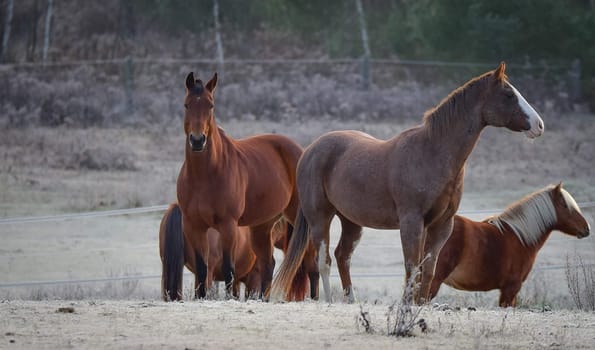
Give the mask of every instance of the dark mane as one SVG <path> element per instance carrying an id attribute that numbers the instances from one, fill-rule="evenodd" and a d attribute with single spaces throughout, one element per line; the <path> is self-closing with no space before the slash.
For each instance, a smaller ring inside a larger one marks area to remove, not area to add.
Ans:
<path id="1" fill-rule="evenodd" d="M 197 80 L 196 79 L 196 84 L 192 89 L 188 91 L 189 94 L 193 94 L 200 95 L 203 93 L 204 89 L 202 82 L 203 81 Z"/>
<path id="2" fill-rule="evenodd" d="M 490 77 L 492 76 L 493 72 L 488 72 L 472 79 L 463 85 L 453 91 L 446 97 L 435 107 L 426 111 L 423 118 L 424 125 L 429 131 L 430 136 L 442 134 L 444 130 L 447 130 L 453 123 L 469 114 L 472 111 L 468 110 L 479 100 L 478 94 L 486 88 Z"/>

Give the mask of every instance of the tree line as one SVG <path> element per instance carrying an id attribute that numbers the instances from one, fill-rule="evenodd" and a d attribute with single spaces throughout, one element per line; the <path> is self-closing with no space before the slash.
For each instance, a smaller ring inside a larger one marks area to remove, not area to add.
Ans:
<path id="1" fill-rule="evenodd" d="M 291 50 L 295 55 L 333 57 L 362 57 L 365 53 L 357 4 L 361 2 L 368 40 L 369 54 L 374 58 L 387 58 L 492 62 L 503 60 L 521 64 L 528 62 L 569 65 L 573 62 L 580 62 L 583 89 L 587 98 L 595 96 L 595 0 L 519 0 L 515 1 L 469 0 L 269 0 L 252 1 L 232 0 L 106 0 L 99 2 L 68 0 L 4 0 L 0 2 L 1 37 L 0 56 L 4 62 L 59 60 L 66 55 L 71 59 L 91 58 L 78 56 L 106 55 L 106 50 L 114 56 L 125 56 L 130 53 L 163 56 L 164 52 L 151 51 L 144 41 L 149 40 L 146 33 L 159 33 L 160 37 L 183 38 L 190 32 L 196 42 L 213 40 L 215 23 L 213 12 L 214 2 L 218 5 L 218 18 L 226 53 L 243 57 L 242 45 L 256 47 L 253 52 L 265 52 L 259 46 L 268 44 L 261 41 L 248 41 L 257 33 L 291 39 L 283 47 L 284 39 L 272 50 L 273 54 Z M 192 47 L 173 54 L 192 54 Z M 215 48 L 208 46 L 210 57 L 215 57 Z M 297 42 L 301 48 L 289 47 Z M 242 40 L 233 40 L 242 34 Z M 195 47 L 204 51 L 205 47 Z"/>

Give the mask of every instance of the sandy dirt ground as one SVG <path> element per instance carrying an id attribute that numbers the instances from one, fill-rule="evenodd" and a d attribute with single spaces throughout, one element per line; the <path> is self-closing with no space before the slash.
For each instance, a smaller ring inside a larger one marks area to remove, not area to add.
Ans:
<path id="1" fill-rule="evenodd" d="M 423 310 L 420 315 L 429 327 L 424 334 L 417 326 L 413 337 L 399 338 L 387 335 L 387 305 L 363 305 L 372 326 L 372 333 L 367 333 L 362 325 L 358 326 L 359 305 L 334 304 L 330 305 L 316 302 L 274 304 L 251 301 L 247 302 L 227 301 L 204 301 L 177 303 L 126 301 L 51 301 L 45 302 L 12 301 L 0 303 L 1 322 L 0 348 L 114 348 L 257 349 L 356 349 L 360 348 L 381 349 L 395 348 L 430 349 L 591 349 L 595 343 L 595 315 L 591 313 L 562 311 L 552 312 L 534 312 L 523 310 Z"/>
<path id="2" fill-rule="evenodd" d="M 277 304 L 215 300 L 165 304 L 158 300 L 161 265 L 158 254 L 157 236 L 161 212 L 147 214 L 22 224 L 0 225 L 0 284 L 22 284 L 18 287 L 0 287 L 0 348 L 239 348 L 341 348 L 374 347 L 445 348 L 544 349 L 593 348 L 595 344 L 595 314 L 575 310 L 566 285 L 564 265 L 567 257 L 582 256 L 588 264 L 595 262 L 595 238 L 579 240 L 555 232 L 540 253 L 534 269 L 520 294 L 523 307 L 514 311 L 495 308 L 498 292 L 474 293 L 442 288 L 436 302 L 449 304 L 452 310 L 440 310 L 427 306 L 421 313 L 430 330 L 425 334 L 416 329 L 414 338 L 397 339 L 387 335 L 386 316 L 389 306 L 402 294 L 403 261 L 398 230 L 367 230 L 351 261 L 358 305 L 342 304 L 340 286 L 334 264 L 331 281 L 335 304 L 313 302 Z M 165 204 L 175 199 L 175 181 L 183 158 L 179 148 L 184 139 L 177 127 L 145 129 L 45 129 L 3 130 L 0 145 L 0 217 L 36 216 Z M 530 144 L 522 135 L 494 128 L 486 129 L 468 161 L 461 211 L 501 208 L 530 192 L 562 180 L 578 202 L 595 201 L 595 124 L 591 115 L 546 119 L 546 134 Z M 289 124 L 229 121 L 224 126 L 235 138 L 267 131 L 287 134 L 305 145 L 327 130 L 358 129 L 386 139 L 412 124 L 367 124 L 358 122 L 339 124 L 322 120 L 304 124 Z M 356 324 L 361 305 L 369 312 L 374 332 L 370 334 Z M 82 282 L 87 279 L 128 277 L 142 275 L 144 279 L 92 283 Z M 339 228 L 336 222 L 332 224 L 331 249 L 337 244 Z M 595 209 L 584 210 L 592 226 Z M 186 295 L 190 295 L 190 276 L 185 277 Z M 489 214 L 467 214 L 477 221 Z M 46 283 L 65 280 L 81 281 L 72 284 Z M 277 252 L 277 267 L 283 257 Z"/>

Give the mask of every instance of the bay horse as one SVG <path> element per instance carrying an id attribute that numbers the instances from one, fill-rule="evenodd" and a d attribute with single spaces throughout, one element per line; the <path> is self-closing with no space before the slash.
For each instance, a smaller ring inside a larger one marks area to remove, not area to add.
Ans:
<path id="1" fill-rule="evenodd" d="M 195 80 L 193 73 L 189 73 L 185 80 L 186 92 L 184 103 L 185 158 L 177 180 L 177 196 L 182 215 L 182 224 L 184 236 L 195 257 L 195 298 L 204 298 L 211 282 L 207 280 L 209 249 L 207 229 L 212 228 L 220 233 L 222 257 L 222 270 L 227 295 L 230 297 L 235 269 L 234 245 L 239 226 L 249 226 L 252 244 L 261 276 L 260 296 L 266 296 L 270 287 L 274 266 L 273 250 L 271 240 L 271 229 L 276 221 L 283 216 L 292 224 L 295 218 L 298 205 L 296 185 L 296 165 L 302 153 L 302 147 L 284 135 L 264 134 L 237 140 L 230 137 L 216 124 L 214 112 L 214 93 L 217 82 L 217 72 L 204 86 L 201 80 Z"/>
<path id="2" fill-rule="evenodd" d="M 324 134 L 306 148 L 297 168 L 297 184 L 300 201 L 295 230 L 286 256 L 275 278 L 272 290 L 274 298 L 282 298 L 288 291 L 308 245 L 313 243 L 318 256 L 318 265 L 327 302 L 331 302 L 329 274 L 331 261 L 329 254 L 329 229 L 332 218 L 337 215 L 341 221 L 342 231 L 335 253 L 345 299 L 349 302 L 355 302 L 350 275 L 350 257 L 362 234 L 362 226 L 378 229 L 400 229 L 407 283 L 414 283 L 414 292 L 403 296 L 403 301 L 420 303 L 428 300 L 430 283 L 433 277 L 438 252 L 452 231 L 453 217 L 459 205 L 462 193 L 465 162 L 476 144 L 483 129 L 488 125 L 507 128 L 513 131 L 523 131 L 528 138 L 536 138 L 544 132 L 544 125 L 538 114 L 512 85 L 505 76 L 505 65 L 503 61 L 497 68 L 471 80 L 455 90 L 434 108 L 425 113 L 422 124 L 385 141 L 358 131 L 338 131 Z M 421 277 L 415 273 L 415 281 L 411 280 L 412 273 L 417 266 L 421 266 Z"/>
<path id="3" fill-rule="evenodd" d="M 183 299 L 183 267 L 186 266 L 192 273 L 196 274 L 194 254 L 190 246 L 185 240 L 182 229 L 182 215 L 178 203 L 171 203 L 163 216 L 160 226 L 159 239 L 160 255 L 162 262 L 162 297 L 164 301 L 179 300 Z M 256 264 L 256 256 L 251 244 L 249 227 L 241 226 L 238 230 L 234 251 L 236 259 L 236 273 L 233 283 L 232 291 L 235 298 L 239 298 L 240 282 L 245 284 L 245 299 L 258 294 L 260 290 L 260 273 Z M 223 281 L 221 243 L 219 233 L 210 227 L 207 232 L 210 247 L 208 265 L 208 281 Z M 288 231 L 292 227 L 282 218 L 273 226 L 272 237 L 274 246 L 285 252 L 287 248 Z"/>
<path id="4" fill-rule="evenodd" d="M 516 306 L 516 296 L 532 268 L 537 254 L 543 246 L 553 230 L 557 230 L 580 239 L 590 235 L 590 227 L 572 196 L 560 185 L 551 185 L 526 196 L 508 206 L 502 213 L 479 222 L 455 215 L 453 231 L 440 252 L 433 281 L 430 290 L 430 298 L 436 297 L 442 282 L 456 289 L 471 291 L 486 291 L 494 289 L 500 289 L 499 307 Z"/>

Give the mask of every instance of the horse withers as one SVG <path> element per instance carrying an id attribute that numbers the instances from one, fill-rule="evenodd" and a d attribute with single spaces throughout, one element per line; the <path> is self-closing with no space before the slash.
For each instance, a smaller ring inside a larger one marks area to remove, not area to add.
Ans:
<path id="1" fill-rule="evenodd" d="M 421 264 L 421 279 L 416 275 L 414 295 L 403 295 L 405 302 L 423 302 L 428 300 L 430 283 L 433 277 L 438 252 L 452 231 L 453 217 L 459 205 L 462 193 L 465 162 L 476 144 L 483 129 L 488 125 L 507 128 L 513 131 L 524 132 L 527 137 L 536 138 L 544 132 L 544 125 L 538 114 L 512 85 L 505 76 L 505 66 L 502 62 L 498 68 L 473 79 L 455 90 L 436 107 L 426 112 L 422 124 L 385 141 L 357 131 L 336 131 L 323 135 L 306 148 L 297 168 L 297 184 L 300 201 L 296 227 L 288 251 L 273 284 L 274 297 L 281 298 L 288 291 L 304 257 L 307 248 L 312 242 L 319 258 L 311 263 L 319 267 L 327 302 L 331 302 L 329 274 L 331 261 L 329 253 L 329 229 L 332 218 L 337 215 L 341 221 L 342 232 L 335 254 L 346 301 L 353 302 L 354 298 L 350 273 L 350 258 L 362 234 L 362 226 L 380 229 L 400 229 L 406 275 L 406 281 L 410 281 L 414 269 Z"/>
<path id="2" fill-rule="evenodd" d="M 227 294 L 231 295 L 235 267 L 234 246 L 239 226 L 249 226 L 251 240 L 261 277 L 260 295 L 266 298 L 272 279 L 274 266 L 273 249 L 271 241 L 271 228 L 282 216 L 292 224 L 295 218 L 298 205 L 296 185 L 296 166 L 303 149 L 288 137 L 272 134 L 264 134 L 237 140 L 230 137 L 216 124 L 214 94 L 217 82 L 217 73 L 205 85 L 191 73 L 186 78 L 186 94 L 184 101 L 185 158 L 177 180 L 177 196 L 182 215 L 183 232 L 191 252 L 195 258 L 195 297 L 202 298 L 210 286 L 207 279 L 209 247 L 207 229 L 212 228 L 219 232 L 221 241 L 222 268 Z"/>
<path id="3" fill-rule="evenodd" d="M 478 222 L 459 216 L 455 216 L 453 231 L 440 252 L 430 291 L 431 298 L 435 297 L 442 283 L 457 289 L 469 291 L 486 291 L 496 289 L 500 290 L 499 304 L 501 307 L 516 306 L 516 297 L 532 268 L 538 252 L 543 246 L 554 229 L 578 238 L 587 237 L 590 233 L 590 227 L 573 197 L 560 185 L 550 185 L 511 204 L 499 215 Z"/>

